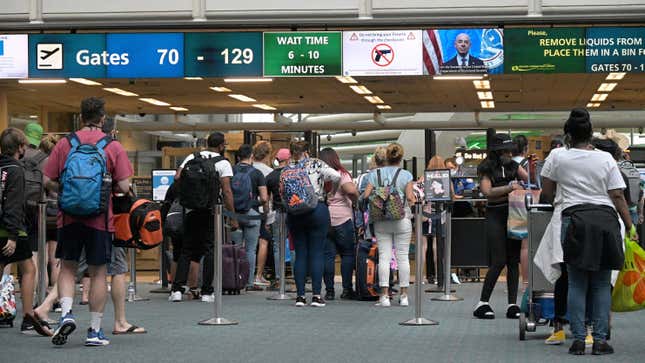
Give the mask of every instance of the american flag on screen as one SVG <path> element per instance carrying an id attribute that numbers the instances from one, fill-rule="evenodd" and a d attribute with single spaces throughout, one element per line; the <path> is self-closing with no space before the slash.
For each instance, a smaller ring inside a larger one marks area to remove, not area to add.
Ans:
<path id="1" fill-rule="evenodd" d="M 437 30 L 426 29 L 428 30 L 423 30 L 422 36 L 423 44 L 423 59 L 424 67 L 423 69 L 424 75 L 436 75 L 441 74 L 440 67 L 444 61 L 442 58 L 443 49 L 442 51 L 441 40 Z"/>

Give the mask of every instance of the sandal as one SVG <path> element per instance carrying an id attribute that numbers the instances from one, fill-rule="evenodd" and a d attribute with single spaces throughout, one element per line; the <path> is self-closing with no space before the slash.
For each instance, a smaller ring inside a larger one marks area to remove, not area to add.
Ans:
<path id="1" fill-rule="evenodd" d="M 49 337 L 53 335 L 50 328 L 48 323 L 38 318 L 35 314 L 25 314 L 23 318 L 25 322 L 31 324 L 34 328 L 34 329 L 39 335 Z"/>
<path id="2" fill-rule="evenodd" d="M 131 325 L 126 331 L 116 331 L 116 330 L 111 333 L 114 335 L 128 335 L 141 334 L 145 334 L 148 332 L 144 329 L 146 328 L 139 327 L 135 325 Z M 142 329 L 138 331 L 137 330 L 137 329 Z"/>

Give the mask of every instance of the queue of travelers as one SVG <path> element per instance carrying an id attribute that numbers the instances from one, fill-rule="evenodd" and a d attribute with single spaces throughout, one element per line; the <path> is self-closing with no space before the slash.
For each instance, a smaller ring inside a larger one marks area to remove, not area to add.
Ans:
<path id="1" fill-rule="evenodd" d="M 242 248 L 248 262 L 240 290 L 261 291 L 273 284 L 263 274 L 272 254 L 274 265 L 273 287 L 287 276 L 279 276 L 279 228 L 286 224 L 297 297 L 294 306 L 326 307 L 326 302 L 337 298 L 335 275 L 336 259 L 340 255 L 341 300 L 359 299 L 357 245 L 359 238 L 371 241 L 378 247 L 378 279 L 376 307 L 391 307 L 394 292 L 398 292 L 398 305 L 409 306 L 410 266 L 410 246 L 414 239 L 411 206 L 423 199 L 424 177 L 414 180 L 413 175 L 401 166 L 405 148 L 397 142 L 374 150 L 368 171 L 354 180 L 333 148 L 324 148 L 315 158 L 307 141 L 293 141 L 288 148 L 275 149 L 266 141 L 239 146 L 235 165 L 226 158 L 226 135 L 215 131 L 208 136 L 205 149 L 188 155 L 177 170 L 175 180 L 168 192 L 161 212 L 169 225 L 171 215 L 180 216 L 181 232 L 172 233 L 171 303 L 193 298 L 213 304 L 214 205 L 222 204 L 230 234 L 226 241 Z M 126 251 L 113 245 L 112 194 L 130 194 L 129 180 L 134 171 L 106 113 L 103 99 L 89 98 L 81 101 L 82 128 L 61 140 L 45 135 L 38 124 L 28 124 L 24 131 L 9 127 L 0 134 L 2 185 L 2 217 L 0 223 L 0 268 L 15 262 L 20 268 L 23 312 L 21 332 L 51 337 L 53 344 L 64 345 L 77 327 L 73 307 L 77 278 L 85 274 L 83 301 L 89 305 L 90 323 L 84 344 L 88 346 L 104 346 L 110 344 L 101 325 L 107 294 L 107 276 L 111 276 L 111 290 L 115 313 L 113 334 L 146 334 L 145 328 L 129 323 L 125 316 L 125 295 Z M 594 354 L 612 354 L 608 336 L 611 271 L 622 268 L 622 233 L 636 239 L 635 224 L 643 222 L 642 191 L 639 200 L 626 199 L 626 185 L 617 166 L 623 155 L 615 143 L 605 140 L 592 140 L 592 126 L 587 110 L 574 109 L 564 127 L 564 147 L 551 150 L 547 159 L 536 167 L 528 154 L 528 139 L 499 132 L 490 139 L 487 158 L 477 167 L 481 193 L 486 197 L 486 238 L 491 260 L 473 316 L 480 319 L 496 318 L 490 299 L 499 276 L 506 269 L 507 304 L 505 316 L 516 320 L 523 312 L 517 302 L 520 274 L 525 285 L 528 278 L 528 241 L 513 239 L 508 235 L 509 194 L 538 185 L 542 190 L 542 199 L 554 204 L 554 214 L 542 244 L 555 247 L 537 254 L 535 263 L 555 285 L 555 307 L 554 330 L 546 344 L 561 344 L 565 341 L 564 326 L 568 321 L 574 336 L 571 354 L 584 354 L 585 342 L 590 331 Z M 47 231 L 50 292 L 40 306 L 33 308 L 37 270 L 33 252 L 38 251 L 36 210 L 28 197 L 29 173 L 39 169 L 44 187 L 38 198 L 59 201 L 51 206 L 50 217 L 57 222 Z M 426 282 L 445 284 L 443 249 L 446 229 L 439 204 L 425 203 L 423 231 L 425 242 L 416 251 L 426 254 Z M 448 169 L 456 177 L 459 167 L 455 158 L 432 157 L 426 170 Z M 90 172 L 96 160 L 79 154 L 81 150 L 103 161 L 103 170 L 98 182 L 74 173 Z M 97 189 L 96 202 L 78 200 L 76 188 Z M 450 184 L 451 194 L 458 199 L 465 184 Z M 59 322 L 49 319 L 49 312 L 59 307 L 61 315 Z M 310 281 L 312 296 L 307 299 L 306 284 Z M 594 231 L 580 234 L 569 231 L 582 229 Z"/>

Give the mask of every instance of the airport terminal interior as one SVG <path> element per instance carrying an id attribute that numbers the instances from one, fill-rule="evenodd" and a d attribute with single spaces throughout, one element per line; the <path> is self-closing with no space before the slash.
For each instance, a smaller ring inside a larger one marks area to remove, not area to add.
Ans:
<path id="1" fill-rule="evenodd" d="M 496 314 L 494 321 L 472 317 L 492 259 L 486 229 L 488 207 L 477 168 L 492 148 L 495 133 L 527 137 L 528 181 L 538 180 L 539 167 L 564 134 L 563 127 L 573 108 L 588 109 L 595 138 L 614 141 L 631 163 L 637 188 L 645 188 L 645 2 L 636 0 L 605 1 L 557 0 L 427 1 L 417 0 L 237 1 L 197 0 L 77 1 L 65 0 L 4 0 L 0 2 L 0 130 L 41 125 L 44 134 L 62 138 L 84 125 L 79 113 L 82 99 L 95 96 L 105 101 L 106 119 L 115 121 L 115 138 L 123 145 L 134 171 L 130 182 L 137 196 L 161 204 L 184 158 L 206 148 L 209 134 L 222 131 L 226 141 L 225 157 L 234 165 L 241 145 L 267 141 L 272 147 L 267 166 L 276 167 L 278 150 L 298 141 L 309 142 L 311 157 L 331 147 L 355 183 L 371 169 L 376 148 L 398 143 L 406 150 L 400 166 L 416 180 L 436 177 L 425 169 L 435 155 L 453 162 L 445 167 L 446 188 L 432 197 L 426 184 L 424 204 L 437 208 L 448 241 L 433 240 L 420 231 L 422 211 L 412 206 L 414 228 L 409 249 L 411 277 L 409 306 L 376 307 L 373 301 L 341 300 L 341 256 L 334 259 L 336 298 L 321 309 L 295 307 L 294 265 L 286 252 L 285 280 L 276 279 L 281 265 L 270 252 L 262 275 L 271 284 L 236 295 L 217 296 L 209 303 L 184 295 L 182 302 L 168 302 L 172 284 L 172 241 L 168 235 L 155 249 L 128 249 L 126 305 L 128 321 L 146 329 L 146 334 L 111 335 L 115 312 L 109 297 L 102 322 L 111 345 L 92 349 L 82 346 L 90 316 L 78 279 L 73 308 L 79 326 L 64 347 L 53 346 L 50 338 L 21 335 L 20 283 L 15 283 L 18 314 L 13 325 L 0 327 L 1 362 L 168 361 L 223 362 L 481 362 L 570 361 L 585 359 L 566 354 L 573 339 L 568 328 L 564 345 L 545 345 L 554 328 L 546 310 L 553 309 L 554 287 L 533 261 L 552 214 L 550 206 L 524 208 L 529 260 L 528 277 L 521 279 L 517 303 L 522 309 L 518 319 L 506 319 L 507 272 L 503 272 L 489 302 Z M 596 359 L 615 362 L 642 361 L 645 318 L 645 251 L 631 269 L 639 274 L 632 293 L 643 311 L 611 312 L 610 331 L 615 354 Z M 645 228 L 642 218 L 634 222 L 641 247 L 645 248 Z M 42 302 L 50 286 L 37 287 L 35 303 Z M 211 321 L 235 320 L 236 325 L 198 324 L 212 317 Z M 34 252 L 37 267 L 47 266 L 45 254 Z M 0 307 L 9 296 L 4 278 L 0 291 Z M 13 264 L 5 273 L 19 279 L 20 272 Z M 270 243 L 285 248 L 286 235 Z M 230 228 L 228 221 L 222 238 L 228 243 Z M 60 314 L 52 311 L 49 315 L 57 324 Z M 358 259 L 353 283 L 358 287 Z M 307 281 L 307 296 L 311 296 L 311 281 Z"/>

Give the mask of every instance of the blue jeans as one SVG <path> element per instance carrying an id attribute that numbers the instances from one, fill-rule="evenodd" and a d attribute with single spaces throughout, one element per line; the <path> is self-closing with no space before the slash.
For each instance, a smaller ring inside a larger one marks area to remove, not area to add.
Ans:
<path id="1" fill-rule="evenodd" d="M 298 296 L 305 296 L 305 280 L 308 272 L 311 274 L 313 295 L 320 295 L 322 284 L 322 278 L 324 267 L 324 248 L 330 221 L 330 217 L 328 207 L 323 203 L 319 203 L 314 211 L 307 214 L 294 216 L 289 216 L 287 221 L 294 245 L 297 257 L 295 263 L 295 278 Z"/>
<path id="2" fill-rule="evenodd" d="M 593 336 L 594 340 L 606 340 L 609 323 L 609 315 L 611 304 L 611 283 L 610 285 L 611 274 L 611 270 L 589 271 L 581 270 L 567 263 L 568 281 L 568 311 L 571 329 L 575 339 L 583 341 L 587 334 L 585 323 L 586 307 L 592 307 L 591 312 L 591 320 L 593 328 Z"/>
<path id="3" fill-rule="evenodd" d="M 351 219 L 338 226 L 333 226 L 325 245 L 325 255 L 324 278 L 326 290 L 330 291 L 334 291 L 335 263 L 335 258 L 338 253 L 341 257 L 341 272 L 343 289 L 353 289 L 352 277 L 356 260 L 356 254 L 354 232 L 354 224 Z"/>
<path id="4" fill-rule="evenodd" d="M 254 285 L 256 264 L 258 240 L 260 233 L 260 228 L 261 220 L 252 220 L 244 223 L 246 224 L 244 226 L 240 226 L 240 229 L 231 233 L 231 238 L 234 244 L 239 244 L 245 241 L 246 252 L 250 267 L 248 286 L 252 287 Z M 245 214 L 252 217 L 260 214 L 256 211 L 252 209 Z"/>

